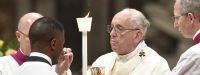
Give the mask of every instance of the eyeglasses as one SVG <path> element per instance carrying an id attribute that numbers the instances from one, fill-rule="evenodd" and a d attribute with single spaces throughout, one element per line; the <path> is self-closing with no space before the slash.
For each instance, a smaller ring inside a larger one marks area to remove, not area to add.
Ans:
<path id="1" fill-rule="evenodd" d="M 19 30 L 20 33 L 27 37 L 29 36 L 24 33 L 20 31 Z"/>
<path id="2" fill-rule="evenodd" d="M 187 14 L 183 14 L 179 16 L 174 16 L 171 18 L 175 21 L 178 21 L 181 16 L 184 16 L 188 14 L 186 13 Z"/>
<path id="3" fill-rule="evenodd" d="M 125 28 L 121 26 L 117 26 L 113 27 L 114 26 L 110 25 L 107 26 L 108 30 L 107 30 L 109 34 L 114 28 L 115 32 L 120 33 L 124 32 L 126 30 L 141 30 L 139 28 L 129 29 L 125 29 Z"/>

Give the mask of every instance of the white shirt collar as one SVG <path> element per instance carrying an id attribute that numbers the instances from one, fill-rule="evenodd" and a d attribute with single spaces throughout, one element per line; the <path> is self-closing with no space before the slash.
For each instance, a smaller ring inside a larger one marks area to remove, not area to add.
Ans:
<path id="1" fill-rule="evenodd" d="M 141 50 L 147 46 L 145 43 L 145 41 L 141 41 L 135 49 L 135 50 L 132 51 L 132 52 L 125 55 L 119 55 L 118 54 L 117 59 L 124 59 L 124 58 L 129 60 L 130 59 L 135 56 L 137 52 Z"/>
<path id="2" fill-rule="evenodd" d="M 42 53 L 36 52 L 31 52 L 30 56 L 34 56 L 41 57 L 45 59 L 49 62 L 50 62 L 51 66 L 52 64 L 52 62 L 50 58 L 46 55 Z"/>
<path id="3" fill-rule="evenodd" d="M 200 33 L 200 28 L 195 34 L 193 37 L 193 41 L 194 40 L 196 36 Z"/>

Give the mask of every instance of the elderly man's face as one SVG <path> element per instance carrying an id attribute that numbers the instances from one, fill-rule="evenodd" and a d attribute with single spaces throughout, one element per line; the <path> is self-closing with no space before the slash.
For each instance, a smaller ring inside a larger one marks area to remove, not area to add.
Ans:
<path id="1" fill-rule="evenodd" d="M 113 28 L 110 34 L 110 42 L 112 50 L 116 52 L 117 53 L 122 55 L 127 54 L 133 50 L 130 49 L 132 49 L 135 43 L 134 44 L 134 39 L 136 36 L 136 34 L 138 31 L 136 27 L 136 26 L 130 24 L 130 13 L 126 12 L 121 12 L 117 14 L 113 17 L 113 19 L 111 23 L 111 27 L 113 27 Z M 132 30 L 125 30 L 127 29 L 134 29 Z"/>
<path id="2" fill-rule="evenodd" d="M 189 25 L 189 20 L 187 18 L 187 14 L 181 14 L 179 9 L 180 5 L 180 0 L 176 0 L 176 3 L 174 5 L 174 27 L 178 29 L 180 33 L 182 33 L 184 37 L 189 38 L 193 37 L 190 32 L 191 30 L 190 23 Z"/>
<path id="3" fill-rule="evenodd" d="M 30 27 L 29 25 L 29 28 L 28 27 L 21 30 L 20 30 L 17 31 L 19 34 L 20 35 L 20 38 L 19 39 L 20 39 L 20 48 L 21 48 L 21 50 L 23 51 L 24 54 L 28 56 L 30 55 L 31 52 L 31 47 L 30 47 L 30 40 L 29 41 L 28 32 L 30 32 L 28 31 Z M 26 27 L 26 26 L 25 26 Z M 28 28 L 28 29 L 27 28 Z"/>
<path id="4" fill-rule="evenodd" d="M 28 35 L 30 27 L 32 23 L 30 24 L 26 22 L 23 22 L 18 25 L 20 25 L 18 31 L 16 31 L 16 35 L 19 42 L 20 42 L 20 46 L 21 50 L 25 55 L 29 56 L 31 52 L 30 41 Z"/>
<path id="5" fill-rule="evenodd" d="M 18 31 L 16 31 L 16 35 L 18 40 L 20 43 L 20 47 L 22 51 L 25 55 L 29 56 L 31 52 L 30 41 L 28 37 L 28 35 L 30 27 L 35 20 L 43 16 L 37 13 L 28 13 L 24 15 L 20 20 L 18 28 Z"/>

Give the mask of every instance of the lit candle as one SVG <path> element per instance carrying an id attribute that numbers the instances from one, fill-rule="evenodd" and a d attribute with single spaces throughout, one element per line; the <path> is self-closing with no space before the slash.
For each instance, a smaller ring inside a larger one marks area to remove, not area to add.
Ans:
<path id="1" fill-rule="evenodd" d="M 80 32 L 82 32 L 82 75 L 87 75 L 87 32 L 90 32 L 91 29 L 92 17 L 87 17 L 89 16 L 89 12 L 85 18 L 76 18 L 77 20 L 79 31 Z"/>

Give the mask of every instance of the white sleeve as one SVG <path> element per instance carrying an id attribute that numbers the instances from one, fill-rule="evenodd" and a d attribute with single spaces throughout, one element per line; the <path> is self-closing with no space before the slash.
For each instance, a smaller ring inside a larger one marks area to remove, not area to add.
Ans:
<path id="1" fill-rule="evenodd" d="M 0 57 L 0 75 L 3 75 L 3 72 L 2 61 L 1 62 L 2 57 Z"/>
<path id="2" fill-rule="evenodd" d="M 177 65 L 176 66 L 169 75 L 200 75 L 200 70 L 199 72 L 200 68 L 200 57 L 199 59 L 200 56 L 198 52 L 190 52 L 192 53 L 187 53 L 187 55 L 183 55 L 185 54 L 181 55 L 181 56 Z"/>
<path id="3" fill-rule="evenodd" d="M 0 75 L 3 75 L 1 69 L 0 70 Z"/>
<path id="4" fill-rule="evenodd" d="M 67 70 L 67 75 L 72 75 L 72 73 L 70 69 Z"/>

